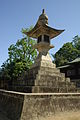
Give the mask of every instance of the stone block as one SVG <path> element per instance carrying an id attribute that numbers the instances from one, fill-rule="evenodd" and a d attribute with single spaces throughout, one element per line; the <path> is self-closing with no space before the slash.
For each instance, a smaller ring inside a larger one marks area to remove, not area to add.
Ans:
<path id="1" fill-rule="evenodd" d="M 0 111 L 2 114 L 5 113 L 4 115 L 5 119 L 7 117 L 8 120 L 65 120 L 79 120 L 80 118 L 80 93 L 23 93 L 10 91 L 0 90 Z"/>

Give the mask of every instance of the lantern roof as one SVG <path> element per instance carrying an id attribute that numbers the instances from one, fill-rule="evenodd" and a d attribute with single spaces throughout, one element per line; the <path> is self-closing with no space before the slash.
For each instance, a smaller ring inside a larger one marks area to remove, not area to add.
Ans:
<path id="1" fill-rule="evenodd" d="M 48 35 L 50 38 L 51 39 L 57 36 L 63 32 L 65 30 L 60 30 L 53 28 L 48 25 L 48 17 L 45 13 L 44 8 L 41 15 L 40 15 L 38 20 L 36 24 L 33 29 L 27 32 L 23 32 L 30 37 L 35 38 L 37 38 L 41 35 Z"/>

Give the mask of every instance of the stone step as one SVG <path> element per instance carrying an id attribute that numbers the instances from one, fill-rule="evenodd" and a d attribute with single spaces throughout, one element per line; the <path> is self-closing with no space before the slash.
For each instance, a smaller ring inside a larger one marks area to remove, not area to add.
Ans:
<path id="1" fill-rule="evenodd" d="M 32 93 L 32 86 L 19 86 L 15 85 L 17 86 L 13 86 L 12 90 L 15 91 L 19 92 Z"/>
<path id="2" fill-rule="evenodd" d="M 54 75 L 56 74 L 51 75 L 39 74 L 36 75 L 36 80 L 42 80 L 40 81 L 45 80 L 45 81 L 50 80 L 54 80 L 55 79 L 57 81 L 65 81 L 65 76 L 62 76 L 65 74 Z"/>
<path id="3" fill-rule="evenodd" d="M 32 93 L 61 93 L 72 92 L 76 92 L 76 89 L 72 88 L 73 87 L 67 88 L 66 86 L 62 87 L 48 87 L 44 86 L 46 87 L 42 86 L 34 86 L 32 89 Z"/>
<path id="4" fill-rule="evenodd" d="M 56 68 L 43 67 L 39 67 L 41 68 L 38 70 L 43 71 L 44 71 L 48 72 L 46 71 L 51 72 L 54 73 L 52 72 L 59 73 L 60 73 L 60 69 Z"/>
<path id="5" fill-rule="evenodd" d="M 57 71 L 53 71 L 43 70 L 45 71 L 42 70 L 38 70 L 38 74 L 46 74 L 44 75 L 48 74 L 47 75 L 59 74 L 61 73 Z"/>
<path id="6" fill-rule="evenodd" d="M 71 88 L 74 89 L 76 88 L 75 83 L 66 81 L 62 81 L 56 80 L 55 78 L 52 80 L 48 80 L 50 79 L 44 80 L 34 80 L 36 81 L 32 80 L 26 80 L 25 83 L 22 79 L 22 81 L 18 81 L 14 86 L 18 86 L 18 88 L 21 88 L 22 85 L 22 89 L 24 86 L 24 88 L 28 87 L 28 88 L 33 86 L 37 87 L 35 86 L 43 87 L 41 86 L 48 87 L 54 87 L 59 88 L 64 87 L 62 88 L 67 87 L 65 88 L 70 90 Z"/>
<path id="7" fill-rule="evenodd" d="M 76 84 L 73 82 L 66 82 L 66 86 L 69 88 L 71 88 L 71 87 L 75 89 L 76 88 Z"/>
<path id="8" fill-rule="evenodd" d="M 52 86 L 50 87 L 55 86 L 62 86 L 66 85 L 66 82 L 65 81 L 61 81 L 61 79 L 59 80 L 55 79 L 57 78 L 52 79 L 54 78 L 50 79 L 43 80 L 45 79 L 41 80 L 42 79 L 38 80 L 35 80 L 35 86 Z"/>
<path id="9" fill-rule="evenodd" d="M 70 82 L 70 78 L 66 77 L 68 78 L 65 78 L 66 82 Z"/>
<path id="10" fill-rule="evenodd" d="M 57 93 L 62 92 L 63 93 L 67 92 L 67 88 L 66 87 L 62 88 L 64 87 L 48 87 L 44 86 L 46 87 L 42 86 L 34 86 L 32 89 L 32 93 Z"/>
<path id="11" fill-rule="evenodd" d="M 47 79 L 49 80 L 35 80 L 35 86 L 53 86 L 58 83 L 57 82 L 55 79 L 51 80 Z"/>
<path id="12" fill-rule="evenodd" d="M 35 86 L 48 86 L 55 87 L 53 86 L 60 87 L 65 87 L 63 86 L 69 87 L 76 88 L 76 87 L 75 83 L 67 81 L 63 81 L 59 80 L 61 81 L 54 79 L 50 80 L 48 79 L 46 80 L 35 80 Z"/>
<path id="13" fill-rule="evenodd" d="M 50 76 L 46 76 L 46 77 L 42 75 L 41 75 L 39 79 L 39 75 L 37 79 L 32 79 L 26 80 L 28 79 L 24 80 L 15 80 L 17 81 L 13 83 L 16 83 L 12 85 L 24 85 L 29 86 L 38 85 L 42 85 L 49 86 L 47 85 L 51 86 L 49 85 L 53 86 L 55 83 L 55 85 L 59 83 L 57 82 L 62 82 L 62 77 Z M 63 82 L 64 82 L 64 81 L 63 80 Z"/>
<path id="14" fill-rule="evenodd" d="M 56 76 L 65 77 L 65 74 L 63 73 L 59 73 L 47 71 L 43 71 L 39 70 L 38 73 L 38 75 L 43 75 L 47 76 L 45 75 L 49 76 L 47 75 L 52 76 Z"/>
<path id="15" fill-rule="evenodd" d="M 19 80 L 34 79 L 36 78 L 36 74 L 38 73 L 39 67 L 36 67 L 34 71 L 34 69 L 30 69 L 30 70 L 24 72 L 18 79 Z"/>
<path id="16" fill-rule="evenodd" d="M 20 86 L 18 85 L 22 86 L 20 85 L 25 86 L 31 86 L 35 85 L 35 81 L 34 83 L 35 80 L 34 79 L 30 79 L 28 80 L 19 80 L 18 82 L 18 80 L 12 84 L 14 85 L 17 85 Z M 14 83 L 15 83 L 16 84 L 14 84 Z"/>
<path id="17" fill-rule="evenodd" d="M 13 86 L 12 90 L 20 92 L 33 93 L 62 93 L 71 92 L 75 92 L 78 90 L 73 86 L 72 85 L 68 86 L 64 85 L 65 86 L 60 85 L 62 86 L 58 85 L 60 86 L 25 86 L 27 85 L 24 86 L 20 85 L 22 86 L 18 85 L 20 86 L 16 85 L 14 86 Z"/>

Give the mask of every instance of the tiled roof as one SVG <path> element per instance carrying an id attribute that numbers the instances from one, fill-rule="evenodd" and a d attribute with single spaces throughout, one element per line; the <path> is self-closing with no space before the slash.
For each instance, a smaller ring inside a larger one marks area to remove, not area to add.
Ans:
<path id="1" fill-rule="evenodd" d="M 80 58 L 76 58 L 76 59 L 70 62 L 66 65 L 58 67 L 59 68 L 65 68 L 70 66 L 70 64 L 80 62 Z"/>
<path id="2" fill-rule="evenodd" d="M 60 69 L 61 68 L 65 68 L 71 66 L 69 65 L 66 65 L 58 67 Z"/>
<path id="3" fill-rule="evenodd" d="M 76 58 L 76 59 L 68 63 L 73 63 L 80 62 L 80 58 Z"/>

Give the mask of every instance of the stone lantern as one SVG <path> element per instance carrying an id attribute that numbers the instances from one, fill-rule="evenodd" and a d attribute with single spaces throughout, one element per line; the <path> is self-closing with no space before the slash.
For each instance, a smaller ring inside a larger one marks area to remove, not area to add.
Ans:
<path id="1" fill-rule="evenodd" d="M 52 28 L 48 26 L 48 17 L 45 13 L 44 8 L 41 15 L 40 15 L 38 20 L 36 24 L 33 29 L 28 32 L 26 32 L 24 33 L 30 37 L 38 39 L 37 40 L 37 44 L 33 47 L 39 51 L 39 54 L 35 62 L 32 66 L 32 67 L 41 66 L 39 65 L 43 66 L 54 67 L 56 66 L 53 64 L 48 52 L 50 49 L 54 47 L 54 46 L 50 44 L 52 38 L 56 37 L 57 36 L 63 32 L 65 30 L 59 30 Z"/>
<path id="2" fill-rule="evenodd" d="M 27 71 L 26 70 L 18 80 L 14 82 L 14 89 L 20 91 L 30 93 L 56 93 L 60 92 L 62 93 L 67 92 L 71 92 L 76 91 L 75 85 L 72 83 L 71 83 L 69 78 L 65 78 L 65 74 L 64 73 L 60 73 L 60 71 L 52 61 L 50 56 L 48 52 L 52 47 L 53 49 L 53 45 L 50 44 L 52 38 L 56 37 L 57 36 L 65 30 L 59 30 L 52 28 L 48 26 L 48 18 L 46 14 L 45 13 L 44 8 L 41 15 L 40 15 L 38 20 L 36 24 L 33 29 L 28 32 L 26 32 L 24 33 L 30 37 L 38 39 L 37 40 L 37 44 L 33 47 L 38 50 L 39 53 L 34 63 L 31 68 Z"/>

